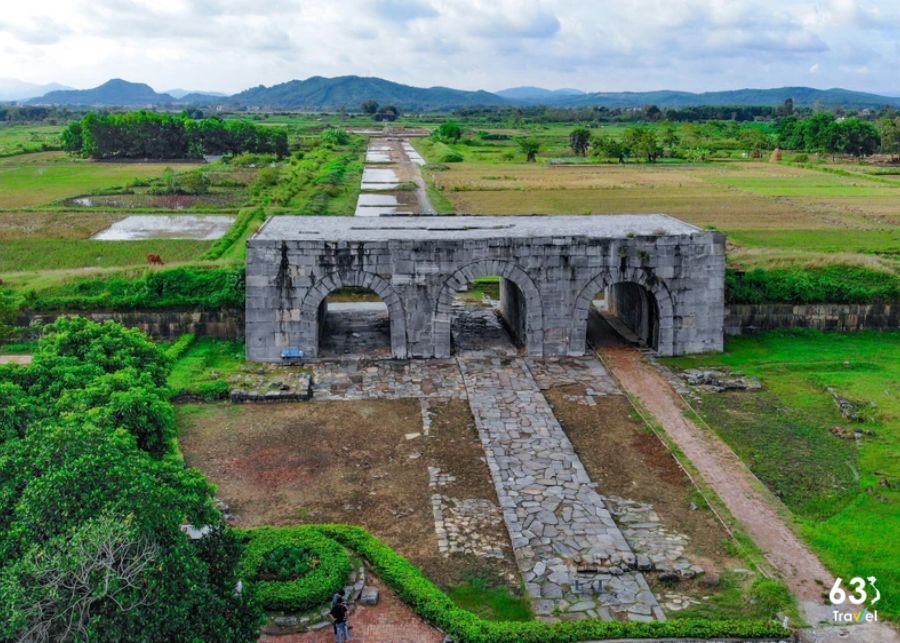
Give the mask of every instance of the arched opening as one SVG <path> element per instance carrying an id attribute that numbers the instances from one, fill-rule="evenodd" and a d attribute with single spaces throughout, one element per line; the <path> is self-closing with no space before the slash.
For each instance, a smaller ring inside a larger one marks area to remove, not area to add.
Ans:
<path id="1" fill-rule="evenodd" d="M 543 316 L 539 292 L 527 274 L 513 264 L 503 261 L 485 261 L 468 265 L 456 271 L 445 283 L 439 295 L 434 318 L 435 356 L 444 358 L 456 353 L 487 352 L 495 354 L 515 355 L 524 352 L 533 356 L 543 355 Z"/>
<path id="2" fill-rule="evenodd" d="M 673 309 L 671 297 L 665 284 L 642 273 L 632 274 L 607 274 L 596 277 L 583 288 L 576 301 L 573 334 L 570 340 L 570 354 L 583 354 L 587 347 L 626 343 L 649 348 L 662 355 L 671 355 L 673 348 Z"/>
<path id="3" fill-rule="evenodd" d="M 317 311 L 318 339 L 318 356 L 322 358 L 352 357 L 364 357 L 376 359 L 386 359 L 392 356 L 391 347 L 390 316 L 387 306 L 381 297 L 370 289 L 352 287 L 339 289 L 329 294 L 320 304 Z"/>
<path id="4" fill-rule="evenodd" d="M 327 357 L 406 358 L 408 352 L 405 314 L 400 297 L 388 282 L 372 272 L 332 273 L 322 279 L 308 292 L 300 306 L 302 332 L 301 347 L 309 357 Z"/>
<path id="5" fill-rule="evenodd" d="M 632 282 L 619 282 L 608 286 L 605 290 L 603 299 L 596 303 L 594 308 L 602 315 L 609 326 L 627 341 L 657 350 L 659 345 L 659 308 L 654 295 L 642 285 Z"/>

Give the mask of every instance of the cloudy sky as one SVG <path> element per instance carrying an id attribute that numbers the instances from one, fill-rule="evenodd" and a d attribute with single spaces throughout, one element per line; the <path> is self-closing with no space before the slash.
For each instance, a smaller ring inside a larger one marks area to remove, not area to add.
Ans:
<path id="1" fill-rule="evenodd" d="M 900 0 L 323 0 L 46 0 L 5 2 L 0 15 L 0 77 L 43 83 L 54 81 L 80 88 L 94 86 L 114 76 L 148 83 L 158 90 L 180 88 L 234 92 L 251 86 L 319 75 L 373 75 L 420 86 L 440 85 L 493 90 L 525 84 L 554 88 L 573 87 L 596 91 L 679 89 L 695 91 L 788 85 L 835 86 L 900 95 Z"/>

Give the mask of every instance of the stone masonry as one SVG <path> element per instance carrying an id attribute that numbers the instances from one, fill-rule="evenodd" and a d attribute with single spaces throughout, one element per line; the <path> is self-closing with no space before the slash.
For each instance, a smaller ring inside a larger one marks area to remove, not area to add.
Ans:
<path id="1" fill-rule="evenodd" d="M 721 350 L 723 341 L 724 299 L 724 237 L 720 233 L 705 231 L 664 215 L 607 215 L 599 216 L 570 216 L 347 217 L 272 216 L 247 243 L 246 343 L 249 360 L 276 362 L 285 348 L 301 348 L 309 358 L 318 356 L 320 329 L 327 311 L 327 295 L 338 288 L 354 286 L 370 289 L 383 298 L 390 317 L 391 352 L 394 358 L 450 356 L 453 295 L 479 276 L 501 277 L 501 311 L 509 328 L 531 357 L 584 355 L 588 315 L 595 294 L 605 292 L 611 309 L 661 355 Z"/>
<path id="2" fill-rule="evenodd" d="M 638 566 L 637 557 L 607 508 L 604 497 L 598 493 L 524 360 L 518 357 L 461 355 L 458 359 L 475 422 L 479 432 L 518 563 L 537 614 L 544 617 L 566 613 L 569 618 L 605 618 L 623 617 L 633 620 L 666 619 Z"/>

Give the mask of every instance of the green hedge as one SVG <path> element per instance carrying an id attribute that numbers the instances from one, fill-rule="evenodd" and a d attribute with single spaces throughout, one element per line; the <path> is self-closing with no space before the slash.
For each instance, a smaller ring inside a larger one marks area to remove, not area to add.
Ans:
<path id="1" fill-rule="evenodd" d="M 243 306 L 245 294 L 244 267 L 211 268 L 201 267 L 180 267 L 163 270 L 149 270 L 139 277 L 113 276 L 81 280 L 45 291 L 27 294 L 23 306 L 36 310 L 84 310 L 107 309 L 119 310 L 179 308 L 183 307 L 212 309 Z"/>
<path id="2" fill-rule="evenodd" d="M 348 525 L 326 524 L 313 527 L 322 533 L 335 539 L 368 561 L 375 573 L 424 619 L 432 623 L 461 643 L 536 643 L 569 642 L 615 638 L 649 638 L 672 637 L 712 638 L 721 637 L 750 638 L 771 637 L 788 637 L 790 632 L 774 621 L 684 619 L 675 621 L 646 623 L 592 620 L 546 623 L 538 621 L 520 622 L 494 622 L 485 620 L 459 607 L 412 564 L 362 528 Z"/>
<path id="3" fill-rule="evenodd" d="M 341 544 L 318 530 L 310 527 L 288 527 L 282 528 L 263 527 L 236 531 L 246 544 L 239 565 L 239 573 L 253 584 L 254 589 L 262 604 L 267 610 L 303 611 L 315 608 L 327 603 L 335 592 L 343 586 L 350 569 L 350 560 Z M 318 559 L 318 565 L 302 577 L 289 581 L 257 580 L 258 571 L 268 554 L 285 546 L 290 546 L 307 549 Z"/>
<path id="4" fill-rule="evenodd" d="M 900 279 L 890 273 L 858 267 L 836 265 L 814 268 L 766 269 L 759 268 L 744 272 L 727 269 L 725 279 L 727 304 L 786 303 L 798 304 L 813 303 L 862 304 L 893 302 L 900 300 Z"/>
<path id="5" fill-rule="evenodd" d="M 265 210 L 261 207 L 246 209 L 241 211 L 229 229 L 227 233 L 217 240 L 213 245 L 201 258 L 208 260 L 215 260 L 220 258 L 245 236 L 251 225 L 256 221 L 265 221 Z"/>

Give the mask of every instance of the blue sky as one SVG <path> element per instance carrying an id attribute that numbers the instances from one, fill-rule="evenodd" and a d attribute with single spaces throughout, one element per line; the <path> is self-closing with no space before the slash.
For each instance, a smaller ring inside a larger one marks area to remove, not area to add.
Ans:
<path id="1" fill-rule="evenodd" d="M 818 2 L 787 0 L 565 0 L 45 0 L 38 2 L 6 3 L 0 16 L 0 77 L 43 83 L 54 81 L 77 87 L 91 87 L 113 76 L 147 82 L 159 90 L 180 88 L 234 92 L 248 87 L 317 75 L 369 74 L 419 86 L 444 85 L 468 89 L 495 90 L 518 85 L 579 88 L 594 91 L 677 89 L 694 91 L 791 85 L 847 88 L 900 95 L 900 0 L 823 0 Z"/>

